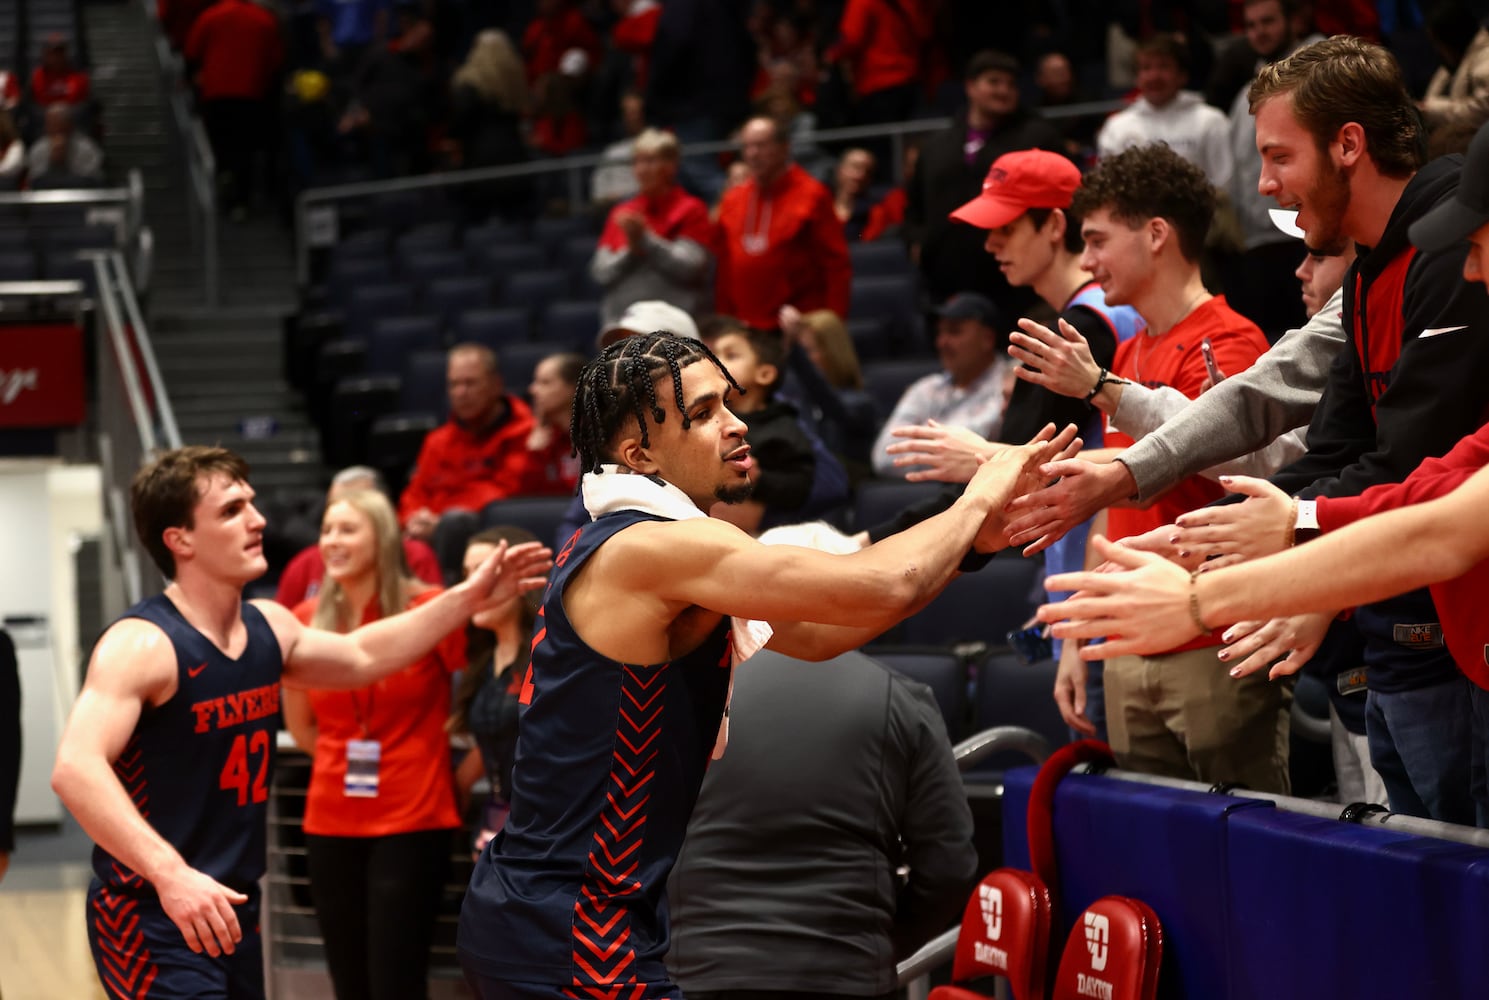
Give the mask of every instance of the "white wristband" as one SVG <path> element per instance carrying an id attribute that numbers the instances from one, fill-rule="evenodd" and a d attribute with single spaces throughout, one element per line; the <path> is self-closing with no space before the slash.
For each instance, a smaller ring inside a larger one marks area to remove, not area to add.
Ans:
<path id="1" fill-rule="evenodd" d="M 1308 529 L 1319 530 L 1315 500 L 1299 500 L 1295 529 Z"/>

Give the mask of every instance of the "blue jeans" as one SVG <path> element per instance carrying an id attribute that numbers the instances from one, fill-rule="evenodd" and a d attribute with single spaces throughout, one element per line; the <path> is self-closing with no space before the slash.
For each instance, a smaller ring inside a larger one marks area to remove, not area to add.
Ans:
<path id="1" fill-rule="evenodd" d="M 1475 684 L 1469 683 L 1471 694 L 1470 702 L 1472 742 L 1471 781 L 1471 792 L 1476 810 L 1476 825 L 1482 828 L 1489 828 L 1489 692 Z"/>
<path id="2" fill-rule="evenodd" d="M 1372 765 L 1384 781 L 1392 812 L 1473 826 L 1477 814 L 1472 793 L 1473 685 L 1461 675 L 1452 680 L 1417 690 L 1385 693 L 1372 690 L 1367 693 L 1366 732 Z"/>

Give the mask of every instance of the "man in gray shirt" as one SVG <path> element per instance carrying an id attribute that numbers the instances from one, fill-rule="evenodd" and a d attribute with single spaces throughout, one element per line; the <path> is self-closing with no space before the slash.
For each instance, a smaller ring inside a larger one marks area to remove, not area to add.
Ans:
<path id="1" fill-rule="evenodd" d="M 709 768 L 669 889 L 673 934 L 666 967 L 691 1000 L 783 1000 L 794 997 L 893 997 L 896 990 L 896 962 L 954 922 L 977 874 L 971 814 L 940 712 L 928 688 L 888 671 L 865 655 L 851 652 L 829 663 L 805 663 L 764 652 L 736 670 L 727 752 Z M 908 866 L 908 879 L 897 876 L 899 866 Z"/>

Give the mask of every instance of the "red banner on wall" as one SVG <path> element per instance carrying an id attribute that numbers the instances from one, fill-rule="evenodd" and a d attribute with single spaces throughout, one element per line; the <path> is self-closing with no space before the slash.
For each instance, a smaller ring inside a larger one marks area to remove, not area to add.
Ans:
<path id="1" fill-rule="evenodd" d="M 76 324 L 46 324 L 42 325 L 0 325 L 0 428 L 76 426 L 84 421 L 86 412 L 86 393 L 82 331 Z"/>

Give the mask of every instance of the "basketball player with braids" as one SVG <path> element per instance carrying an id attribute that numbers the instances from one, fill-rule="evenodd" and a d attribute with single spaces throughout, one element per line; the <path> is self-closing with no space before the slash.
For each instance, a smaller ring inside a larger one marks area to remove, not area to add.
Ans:
<path id="1" fill-rule="evenodd" d="M 669 942 L 664 890 L 711 752 L 722 753 L 731 663 L 765 644 L 788 655 L 819 660 L 856 647 L 930 601 L 975 549 L 1001 548 L 1001 510 L 1038 457 L 1070 442 L 1031 443 L 981 466 L 964 495 L 945 513 L 860 552 L 838 556 L 798 547 L 762 545 L 731 524 L 704 515 L 711 504 L 748 499 L 755 470 L 741 422 L 728 405 L 741 388 L 703 344 L 660 332 L 631 337 L 608 348 L 580 374 L 571 430 L 582 463 L 584 500 L 593 519 L 561 546 L 538 619 L 529 674 L 522 691 L 511 809 L 506 826 L 479 857 L 462 910 L 458 950 L 469 981 L 482 1000 L 564 997 L 681 998 L 661 963 Z"/>

